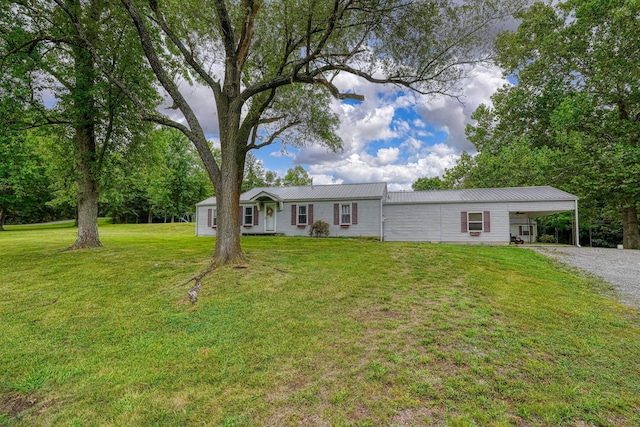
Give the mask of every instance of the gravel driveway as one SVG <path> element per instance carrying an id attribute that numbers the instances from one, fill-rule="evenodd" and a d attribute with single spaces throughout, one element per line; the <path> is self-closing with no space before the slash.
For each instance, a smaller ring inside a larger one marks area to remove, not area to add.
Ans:
<path id="1" fill-rule="evenodd" d="M 570 265 L 587 271 L 602 278 L 613 286 L 623 303 L 640 308 L 640 250 L 625 250 L 602 248 L 595 248 L 568 246 L 551 246 L 549 247 L 529 247 L 532 249 Z"/>

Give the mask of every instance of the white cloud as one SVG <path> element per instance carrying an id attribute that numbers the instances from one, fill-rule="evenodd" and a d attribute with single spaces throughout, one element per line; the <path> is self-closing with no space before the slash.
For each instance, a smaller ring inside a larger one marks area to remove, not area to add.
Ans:
<path id="1" fill-rule="evenodd" d="M 413 161 L 402 164 L 396 164 L 383 162 L 369 161 L 366 156 L 355 153 L 333 164 L 322 164 L 310 165 L 309 170 L 316 184 L 375 182 L 388 182 L 390 190 L 411 190 L 411 185 L 418 177 L 440 175 L 447 168 L 453 166 L 458 157 L 454 150 L 443 144 L 438 144 L 431 150 L 425 152 L 423 156 Z M 392 157 L 401 151 L 397 148 L 378 150 L 378 161 L 387 156 Z"/>
<path id="2" fill-rule="evenodd" d="M 426 100 L 416 108 L 425 121 L 432 124 L 439 129 L 446 132 L 448 136 L 446 143 L 460 151 L 465 150 L 475 152 L 473 145 L 466 139 L 465 130 L 466 125 L 472 122 L 471 115 L 481 103 L 491 104 L 490 98 L 502 85 L 509 83 L 502 76 L 502 71 L 498 67 L 484 66 L 478 66 L 474 72 L 474 76 L 463 83 L 462 88 L 463 96 L 460 100 L 442 97 L 431 101 Z"/>
<path id="3" fill-rule="evenodd" d="M 206 136 L 219 136 L 218 117 L 213 92 L 208 88 L 198 84 L 192 86 L 185 82 L 180 87 L 181 92 L 191 108 L 196 115 Z M 173 104 L 173 99 L 165 92 L 161 89 L 160 93 L 164 95 L 164 101 L 158 109 L 159 112 L 180 123 L 186 124 L 186 120 L 180 110 L 170 108 Z"/>
<path id="4" fill-rule="evenodd" d="M 393 163 L 398 159 L 399 153 L 399 149 L 395 147 L 389 148 L 382 148 L 378 150 L 377 155 L 377 164 L 381 166 L 387 165 Z"/>

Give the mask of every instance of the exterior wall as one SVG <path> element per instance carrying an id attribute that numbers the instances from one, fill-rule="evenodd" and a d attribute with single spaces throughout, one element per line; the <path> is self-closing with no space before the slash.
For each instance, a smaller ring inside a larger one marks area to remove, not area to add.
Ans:
<path id="1" fill-rule="evenodd" d="M 510 240 L 509 227 L 509 212 L 506 203 L 484 203 L 480 204 L 468 203 L 454 204 L 402 204 L 386 205 L 384 209 L 385 223 L 385 240 L 394 241 L 420 241 L 489 244 L 508 244 Z M 483 212 L 490 211 L 490 232 L 483 231 L 476 237 L 469 232 L 462 233 L 461 228 L 461 212 Z"/>
<path id="2" fill-rule="evenodd" d="M 381 206 L 380 199 L 375 200 L 331 201 L 300 201 L 283 203 L 283 210 L 275 209 L 275 233 L 291 236 L 309 236 L 309 225 L 303 226 L 291 225 L 291 213 L 292 205 L 313 204 L 313 221 L 322 220 L 330 224 L 330 237 L 337 237 L 341 236 L 356 237 L 362 236 L 371 237 L 380 237 Z M 346 226 L 334 225 L 334 203 L 357 203 L 357 224 Z M 196 236 L 216 236 L 216 230 L 208 226 L 208 215 L 207 210 L 215 206 L 197 206 L 196 213 Z M 258 225 L 241 226 L 241 234 L 262 234 L 267 233 L 265 229 L 265 209 L 263 206 L 258 212 Z M 258 204 L 243 204 L 240 206 L 255 206 Z"/>
<path id="3" fill-rule="evenodd" d="M 196 206 L 196 236 L 216 236 L 216 229 L 208 227 L 208 214 L 207 210 L 216 207 L 214 206 L 203 206 Z"/>
<path id="4" fill-rule="evenodd" d="M 418 204 L 406 205 L 394 205 L 384 205 L 384 239 L 390 241 L 441 241 L 441 205 Z"/>
<path id="5" fill-rule="evenodd" d="M 293 236 L 308 236 L 310 226 L 300 227 L 291 224 L 291 205 L 314 204 L 313 221 L 322 220 L 330 224 L 330 237 L 343 236 L 351 237 L 366 236 L 380 237 L 381 227 L 380 221 L 382 208 L 384 216 L 384 239 L 390 241 L 418 241 L 489 244 L 508 244 L 512 235 L 517 235 L 517 225 L 510 225 L 509 211 L 541 211 L 574 210 L 574 201 L 545 202 L 491 203 L 407 204 L 388 204 L 382 207 L 379 199 L 371 200 L 337 201 L 297 201 L 284 203 L 282 210 L 275 209 L 275 233 Z M 477 236 L 461 232 L 460 212 L 483 212 L 490 211 L 490 232 L 482 232 Z M 334 224 L 334 203 L 347 203 L 358 203 L 358 224 L 345 227 Z M 214 206 L 201 205 L 196 208 L 196 236 L 216 236 L 216 229 L 208 227 L 208 210 Z M 241 228 L 242 234 L 265 234 L 265 209 L 261 208 L 258 212 L 258 225 Z M 528 236 L 523 236 L 523 240 L 528 241 Z M 255 206 L 247 204 L 242 206 Z"/>
<path id="6" fill-rule="evenodd" d="M 362 236 L 369 236 L 380 237 L 380 220 L 381 216 L 380 207 L 380 200 L 373 200 L 335 201 L 307 201 L 285 202 L 282 210 L 276 212 L 276 233 L 293 236 L 297 235 L 304 236 L 308 236 L 309 230 L 309 226 L 301 227 L 291 224 L 291 213 L 292 205 L 313 204 L 313 221 L 321 220 L 327 222 L 330 226 L 330 237 L 347 236 L 353 237 Z M 357 203 L 358 219 L 357 224 L 346 226 L 334 225 L 334 203 Z"/>
<path id="7" fill-rule="evenodd" d="M 537 241 L 537 225 L 536 221 L 532 220 L 528 225 L 526 221 L 521 222 L 517 222 L 513 221 L 510 225 L 510 232 L 512 236 L 515 236 L 521 239 L 526 243 L 533 243 Z M 525 231 L 528 226 L 533 227 L 533 232 L 532 236 L 520 234 L 520 225 Z"/>
<path id="8" fill-rule="evenodd" d="M 509 227 L 509 212 L 507 204 L 503 203 L 465 203 L 463 204 L 448 204 L 442 205 L 442 242 L 449 242 L 478 243 L 487 244 L 509 244 L 510 240 Z M 469 232 L 461 233 L 461 223 L 460 212 L 470 212 L 480 212 L 489 211 L 491 228 L 490 232 L 483 232 L 478 236 L 472 236 Z"/>

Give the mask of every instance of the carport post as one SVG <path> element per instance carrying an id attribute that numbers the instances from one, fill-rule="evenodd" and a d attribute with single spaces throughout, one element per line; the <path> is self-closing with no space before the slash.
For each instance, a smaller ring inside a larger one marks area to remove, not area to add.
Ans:
<path id="1" fill-rule="evenodd" d="M 578 247 L 582 247 L 580 246 L 579 237 L 579 229 L 578 208 L 578 201 L 576 200 L 574 201 L 575 205 L 575 211 L 574 209 L 575 218 L 575 245 Z"/>

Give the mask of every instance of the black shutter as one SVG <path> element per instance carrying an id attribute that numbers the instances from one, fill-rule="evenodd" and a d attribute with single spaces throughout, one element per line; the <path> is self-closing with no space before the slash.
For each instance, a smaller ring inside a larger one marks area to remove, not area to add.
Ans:
<path id="1" fill-rule="evenodd" d="M 484 232 L 490 232 L 490 211 L 484 211 L 483 216 L 484 222 L 484 226 L 483 228 Z"/>
<path id="2" fill-rule="evenodd" d="M 253 208 L 253 225 L 257 226 L 258 224 L 259 226 L 258 213 L 258 208 L 259 207 L 255 206 Z"/>
<path id="3" fill-rule="evenodd" d="M 313 215 L 313 204 L 309 204 L 308 207 L 308 224 L 313 224 L 314 220 Z"/>
<path id="4" fill-rule="evenodd" d="M 467 212 L 461 212 L 461 231 L 462 233 L 466 233 L 468 230 L 468 219 Z"/>
<path id="5" fill-rule="evenodd" d="M 297 205 L 293 204 L 292 206 L 291 204 L 291 225 L 297 225 Z"/>
<path id="6" fill-rule="evenodd" d="M 212 227 L 212 223 L 213 209 L 209 208 L 207 211 L 207 223 L 208 227 Z"/>
<path id="7" fill-rule="evenodd" d="M 337 203 L 335 203 L 334 206 L 334 225 L 339 225 L 340 223 L 340 205 Z"/>

